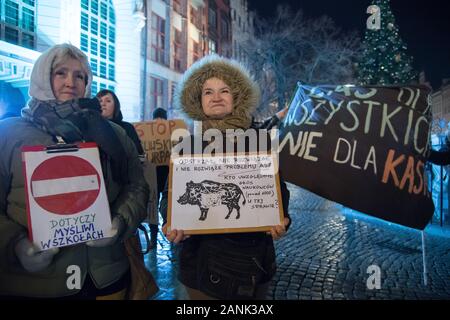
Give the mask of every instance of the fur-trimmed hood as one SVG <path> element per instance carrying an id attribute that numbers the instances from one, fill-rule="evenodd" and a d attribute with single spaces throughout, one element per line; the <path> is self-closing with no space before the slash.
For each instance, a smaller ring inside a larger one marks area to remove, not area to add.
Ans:
<path id="1" fill-rule="evenodd" d="M 259 87 L 252 77 L 247 69 L 236 61 L 215 55 L 209 55 L 194 63 L 185 73 L 176 88 L 174 96 L 174 107 L 184 113 L 188 118 L 208 124 L 204 130 L 212 127 L 220 130 L 241 128 L 242 129 L 249 129 L 251 122 L 253 113 L 259 103 L 260 95 Z M 218 78 L 225 82 L 231 89 L 233 97 L 234 106 L 232 114 L 226 116 L 224 119 L 218 120 L 211 119 L 204 114 L 201 104 L 201 98 L 203 83 L 213 77 Z"/>

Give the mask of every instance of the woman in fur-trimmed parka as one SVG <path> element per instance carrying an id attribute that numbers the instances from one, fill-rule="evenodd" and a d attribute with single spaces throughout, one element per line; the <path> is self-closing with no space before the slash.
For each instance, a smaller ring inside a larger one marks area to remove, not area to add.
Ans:
<path id="1" fill-rule="evenodd" d="M 268 285 L 276 270 L 276 266 L 273 239 L 277 239 L 284 235 L 290 223 L 288 211 L 289 193 L 285 183 L 280 181 L 284 214 L 283 225 L 273 226 L 270 232 L 237 233 L 185 236 L 183 230 L 169 230 L 165 225 L 163 229 L 168 240 L 177 243 L 181 243 L 179 279 L 186 287 L 190 299 L 264 299 L 267 293 Z M 175 94 L 175 107 L 179 109 L 192 120 L 201 121 L 203 133 L 209 129 L 219 129 L 224 135 L 224 139 L 228 139 L 225 133 L 227 129 L 252 129 L 252 115 L 259 101 L 259 89 L 245 68 L 237 62 L 215 55 L 211 55 L 203 58 L 192 65 L 178 85 Z M 162 207 L 167 206 L 167 192 L 163 194 Z M 254 151 L 255 144 L 248 144 L 245 151 Z"/>
<path id="2" fill-rule="evenodd" d="M 51 47 L 38 58 L 32 70 L 29 93 L 31 98 L 22 112 L 22 117 L 10 118 L 0 122 L 0 297 L 99 299 L 124 299 L 130 278 L 129 273 L 130 267 L 123 240 L 132 235 L 145 216 L 149 190 L 143 176 L 142 170 L 134 144 L 120 127 L 102 118 L 98 99 L 89 99 L 92 74 L 87 57 L 77 48 L 69 44 L 62 44 Z M 94 142 L 98 145 L 105 184 L 112 221 L 111 237 L 99 239 L 77 244 L 41 251 L 32 243 L 27 219 L 25 181 L 23 175 L 21 151 L 22 146 L 51 145 L 63 141 L 67 143 Z"/>

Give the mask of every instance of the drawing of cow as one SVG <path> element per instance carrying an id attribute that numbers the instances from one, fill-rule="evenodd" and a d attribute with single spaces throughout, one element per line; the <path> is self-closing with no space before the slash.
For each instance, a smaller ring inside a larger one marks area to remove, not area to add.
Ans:
<path id="1" fill-rule="evenodd" d="M 203 221 L 206 219 L 209 208 L 221 205 L 226 205 L 228 209 L 228 213 L 225 219 L 228 219 L 234 208 L 237 212 L 236 219 L 240 219 L 240 210 L 239 201 L 242 194 L 243 201 L 242 205 L 245 205 L 246 201 L 242 190 L 236 185 L 232 183 L 220 183 L 208 180 L 205 180 L 199 183 L 195 183 L 192 181 L 186 183 L 186 192 L 176 201 L 180 204 L 183 205 L 187 204 L 199 206 L 201 213 L 199 220 Z"/>

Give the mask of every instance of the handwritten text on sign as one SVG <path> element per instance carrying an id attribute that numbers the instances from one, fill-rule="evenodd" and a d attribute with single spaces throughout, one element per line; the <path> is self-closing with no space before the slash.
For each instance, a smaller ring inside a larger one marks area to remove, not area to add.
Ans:
<path id="1" fill-rule="evenodd" d="M 174 157 L 173 161 L 171 185 L 171 200 L 170 223 L 171 229 L 182 229 L 190 233 L 207 233 L 238 232 L 242 228 L 254 228 L 263 227 L 268 230 L 271 226 L 280 224 L 282 213 L 278 178 L 275 172 L 274 158 L 267 154 L 258 155 L 221 156 L 209 157 Z"/>

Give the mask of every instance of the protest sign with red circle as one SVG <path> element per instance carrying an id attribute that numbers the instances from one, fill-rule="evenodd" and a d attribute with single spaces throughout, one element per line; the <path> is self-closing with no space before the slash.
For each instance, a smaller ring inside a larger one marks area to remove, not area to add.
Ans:
<path id="1" fill-rule="evenodd" d="M 99 174 L 95 168 L 87 161 L 77 156 L 61 155 L 46 160 L 36 167 L 31 176 L 31 194 L 38 205 L 45 210 L 56 214 L 65 215 L 70 215 L 78 213 L 90 207 L 96 200 L 100 192 L 101 182 Z"/>

